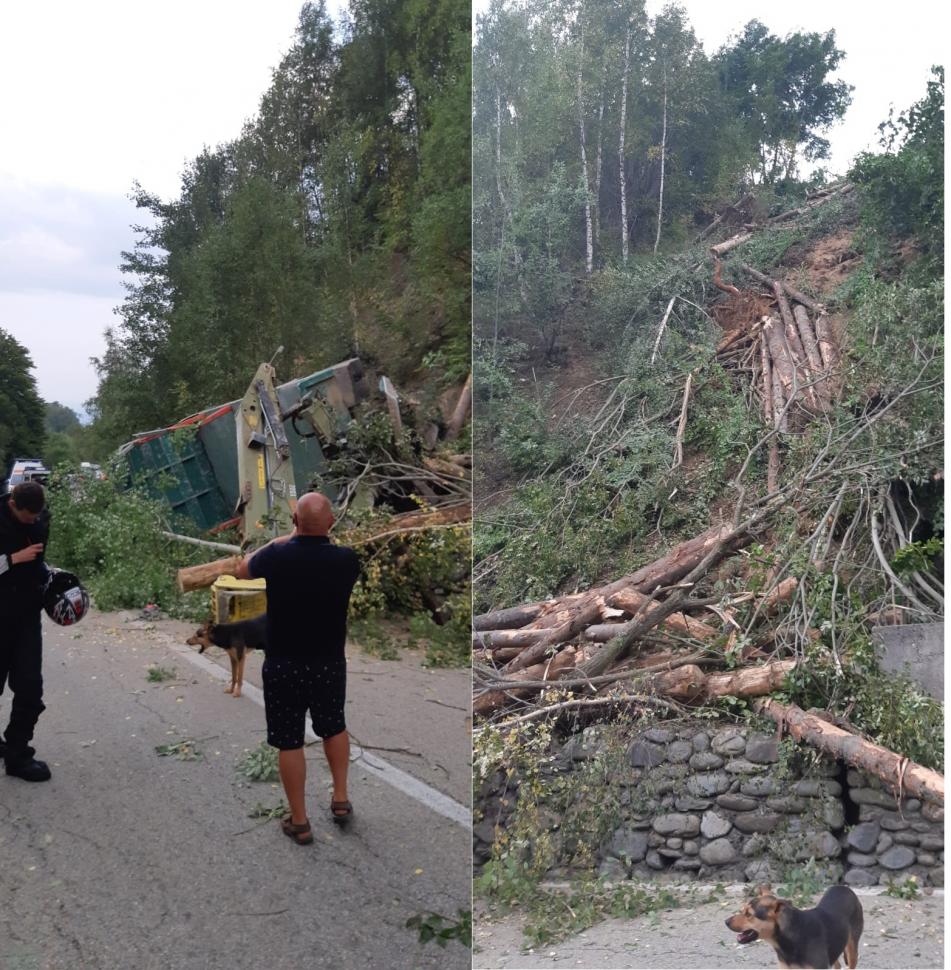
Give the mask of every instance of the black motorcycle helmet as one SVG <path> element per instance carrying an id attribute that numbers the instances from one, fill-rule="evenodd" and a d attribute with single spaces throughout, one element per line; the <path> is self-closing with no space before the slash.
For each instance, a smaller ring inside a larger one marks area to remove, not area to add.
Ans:
<path id="1" fill-rule="evenodd" d="M 48 616 L 58 625 L 67 626 L 78 622 L 90 611 L 90 597 L 75 575 L 64 570 L 50 568 L 43 596 L 43 607 Z"/>

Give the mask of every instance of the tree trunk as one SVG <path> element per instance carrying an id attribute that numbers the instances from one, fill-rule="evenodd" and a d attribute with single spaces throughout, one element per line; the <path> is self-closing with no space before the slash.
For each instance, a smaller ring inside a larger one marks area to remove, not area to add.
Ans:
<path id="1" fill-rule="evenodd" d="M 542 604 L 533 604 L 534 605 L 518 606 L 489 612 L 474 617 L 472 625 L 475 631 L 490 631 L 517 628 L 521 627 L 533 620 L 538 616 L 542 608 Z"/>
<path id="2" fill-rule="evenodd" d="M 662 131 L 660 168 L 659 206 L 658 206 L 657 229 L 653 251 L 656 256 L 661 236 L 663 213 L 666 148 L 667 122 L 667 76 L 665 63 L 664 72 Z"/>
<path id="3" fill-rule="evenodd" d="M 448 426 L 446 440 L 453 440 L 459 435 L 471 409 L 472 395 L 472 375 L 470 371 Z"/>
<path id="4" fill-rule="evenodd" d="M 566 648 L 554 656 L 550 661 L 535 664 L 513 675 L 513 679 L 532 681 L 555 681 L 575 666 L 575 651 L 571 648 Z M 514 688 L 502 690 L 491 690 L 474 698 L 472 708 L 474 716 L 487 716 L 505 705 L 510 699 L 529 696 L 537 691 L 538 687 Z"/>
<path id="5" fill-rule="evenodd" d="M 581 32 L 579 60 L 577 79 L 577 93 L 580 151 L 585 203 L 586 249 L 586 273 L 590 276 L 593 272 L 593 231 L 591 205 L 591 194 L 587 161 L 583 95 L 583 83 L 584 31 L 582 23 Z M 579 13 L 579 18 L 583 16 L 583 5 Z"/>
<path id="6" fill-rule="evenodd" d="M 792 737 L 816 747 L 837 759 L 876 776 L 888 785 L 893 794 L 900 791 L 903 797 L 909 796 L 944 803 L 944 779 L 942 775 L 840 728 L 793 705 L 786 705 L 769 698 L 756 706 L 789 732 Z"/>
<path id="7" fill-rule="evenodd" d="M 211 586 L 220 577 L 226 575 L 233 575 L 243 559 L 240 554 L 211 562 L 183 568 L 178 570 L 177 578 L 179 591 L 187 592 Z"/>
<path id="8" fill-rule="evenodd" d="M 717 630 L 705 623 L 681 612 L 676 612 L 667 617 L 659 626 L 675 634 L 702 639 L 713 639 L 717 634 Z M 607 601 L 610 606 L 621 609 L 633 615 L 638 613 L 643 609 L 643 615 L 648 615 L 660 605 L 657 601 L 647 606 L 648 597 L 629 587 L 615 594 Z"/>
<path id="9" fill-rule="evenodd" d="M 625 148 L 627 96 L 630 56 L 630 48 L 632 27 L 629 21 L 627 26 L 625 46 L 624 68 L 622 78 L 622 94 L 620 111 L 619 134 L 619 170 L 620 192 L 620 216 L 622 255 L 623 262 L 627 263 L 629 252 L 629 244 L 627 220 L 626 171 Z"/>

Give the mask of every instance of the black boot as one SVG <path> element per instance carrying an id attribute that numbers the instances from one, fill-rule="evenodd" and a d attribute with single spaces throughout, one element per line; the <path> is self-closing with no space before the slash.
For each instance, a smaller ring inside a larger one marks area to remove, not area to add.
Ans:
<path id="1" fill-rule="evenodd" d="M 51 772 L 46 762 L 35 759 L 34 755 L 35 751 L 31 746 L 15 754 L 11 753 L 8 748 L 4 756 L 6 766 L 6 774 L 17 777 L 30 782 L 41 782 L 51 779 Z"/>

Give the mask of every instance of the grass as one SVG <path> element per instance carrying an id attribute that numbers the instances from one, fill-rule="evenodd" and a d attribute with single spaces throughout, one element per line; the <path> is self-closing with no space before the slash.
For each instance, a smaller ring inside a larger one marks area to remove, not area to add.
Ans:
<path id="1" fill-rule="evenodd" d="M 240 760 L 236 766 L 238 773 L 250 781 L 257 782 L 271 782 L 279 779 L 278 762 L 278 751 L 265 742 L 261 742 L 257 748 L 250 751 Z"/>
<path id="2" fill-rule="evenodd" d="M 174 668 L 166 668 L 157 666 L 150 666 L 147 671 L 146 678 L 149 683 L 160 683 L 169 680 L 173 680 L 177 675 L 177 670 Z"/>

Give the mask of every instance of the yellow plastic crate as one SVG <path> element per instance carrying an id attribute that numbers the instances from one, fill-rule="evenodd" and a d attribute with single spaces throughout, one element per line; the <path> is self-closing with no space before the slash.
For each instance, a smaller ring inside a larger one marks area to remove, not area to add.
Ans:
<path id="1" fill-rule="evenodd" d="M 267 608 L 266 593 L 266 581 L 262 579 L 241 580 L 229 575 L 224 575 L 215 580 L 211 588 L 211 606 L 214 623 L 228 623 L 248 619 L 265 613 Z"/>

